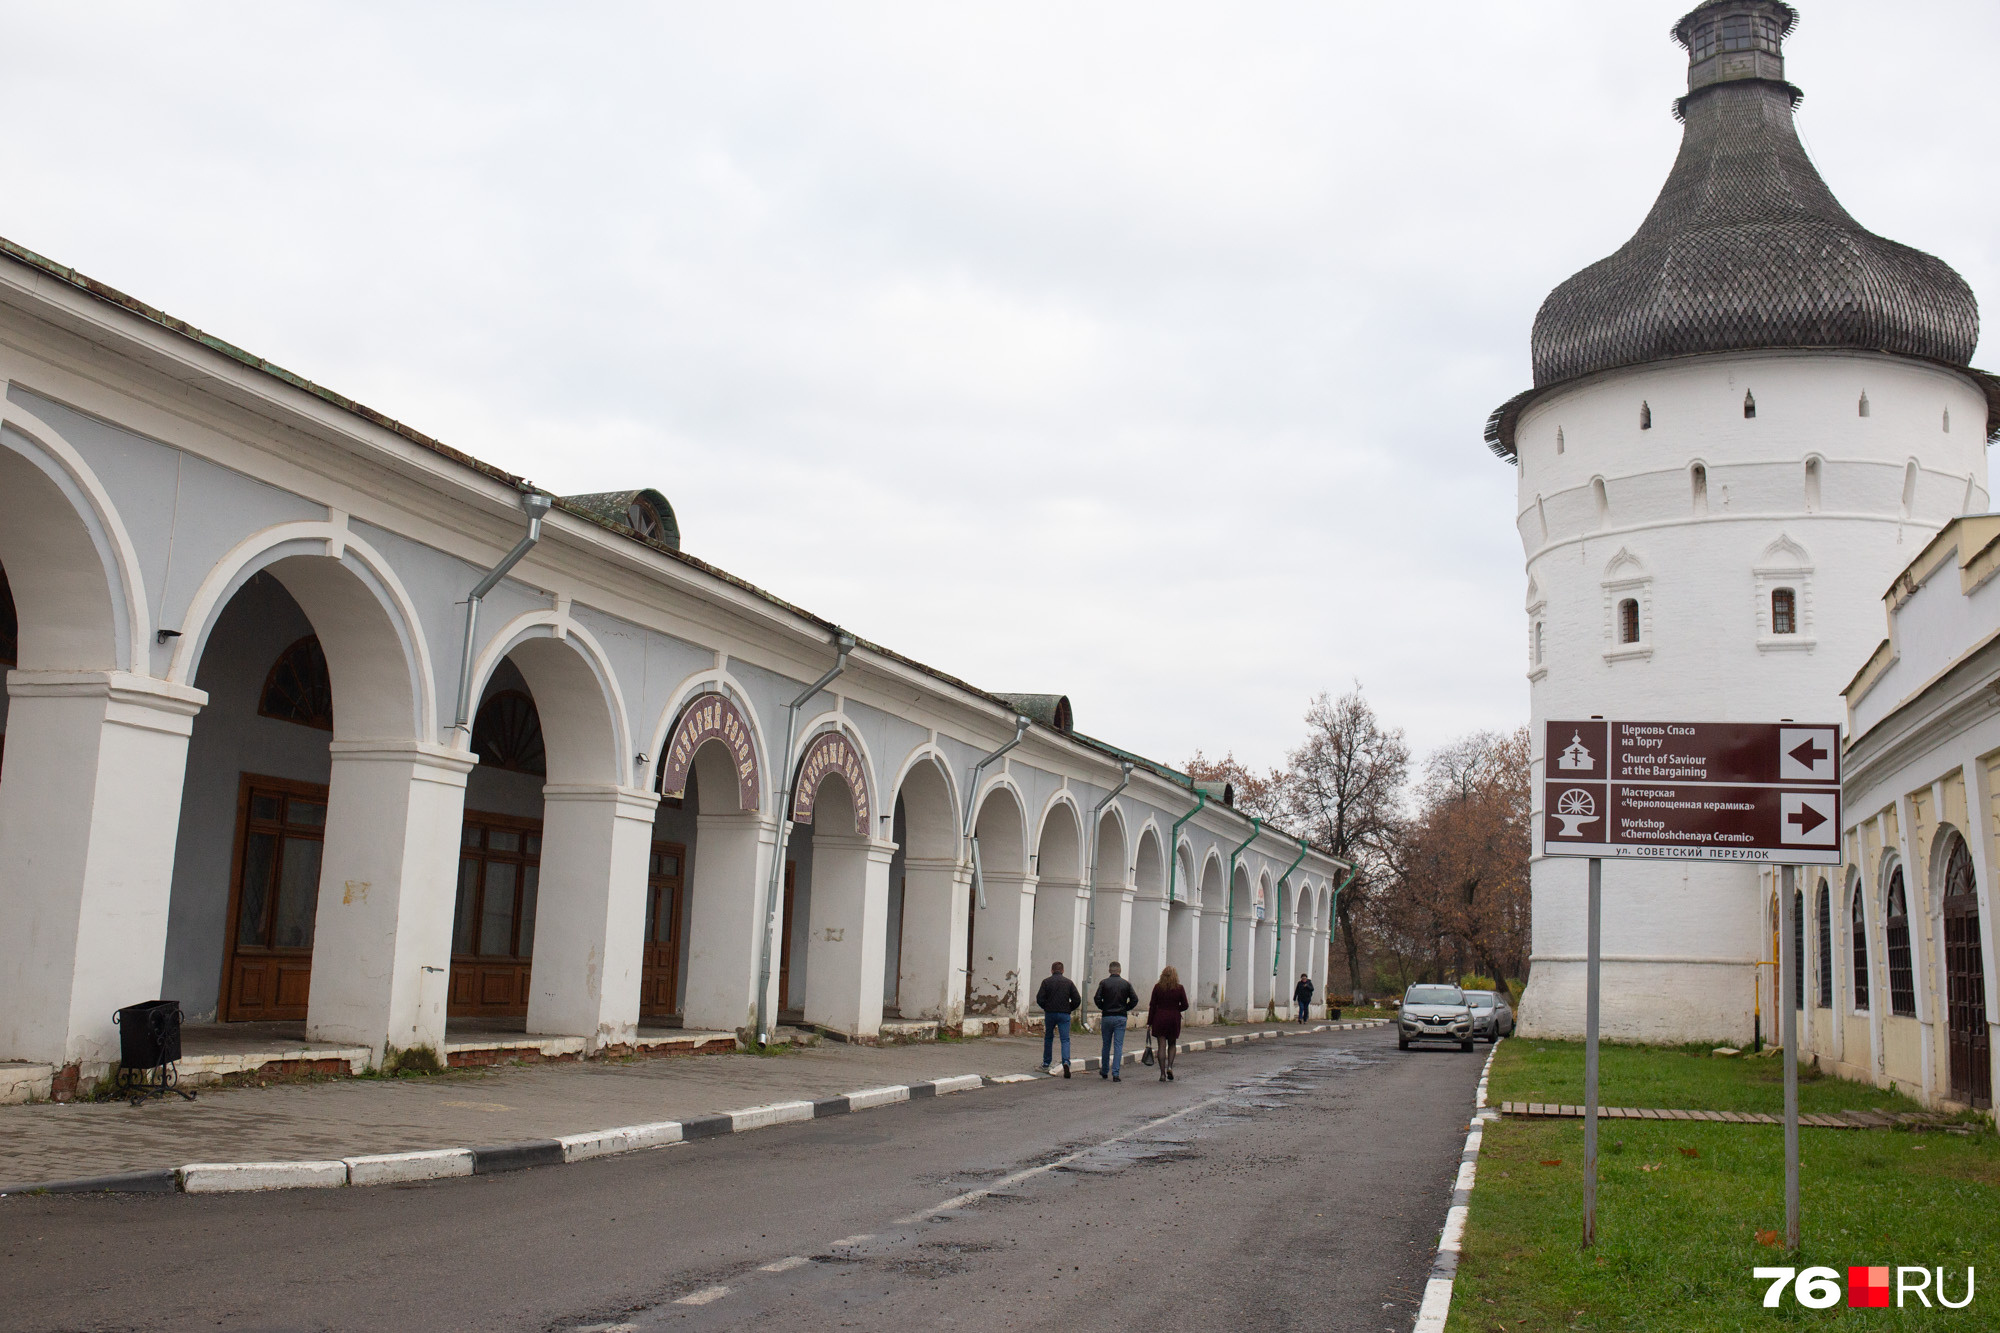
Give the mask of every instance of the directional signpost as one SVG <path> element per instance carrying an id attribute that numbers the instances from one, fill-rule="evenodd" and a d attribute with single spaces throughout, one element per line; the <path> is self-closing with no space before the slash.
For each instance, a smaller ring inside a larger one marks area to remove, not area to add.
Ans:
<path id="1" fill-rule="evenodd" d="M 1796 1015 L 1790 1003 L 1796 959 L 1790 922 L 1795 866 L 1840 864 L 1839 726 L 1832 724 L 1625 721 L 1594 718 L 1545 724 L 1542 838 L 1544 855 L 1589 857 L 1588 888 L 1583 1245 L 1594 1245 L 1597 1153 L 1598 1053 L 1602 862 L 1606 858 L 1738 861 L 1782 866 L 1779 995 L 1784 1053 L 1787 1240 L 1793 1250 L 1799 1243 L 1797 1116 Z"/>

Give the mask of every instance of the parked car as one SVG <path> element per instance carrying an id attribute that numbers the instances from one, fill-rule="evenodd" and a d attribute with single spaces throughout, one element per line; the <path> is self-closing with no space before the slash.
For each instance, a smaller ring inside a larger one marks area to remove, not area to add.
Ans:
<path id="1" fill-rule="evenodd" d="M 1490 1044 L 1503 1037 L 1512 1035 L 1514 1028 L 1514 1014 L 1506 998 L 1494 991 L 1470 990 L 1465 993 L 1473 1013 L 1473 1035 L 1484 1039 Z"/>
<path id="2" fill-rule="evenodd" d="M 1417 984 L 1409 987 L 1403 996 L 1398 1019 L 1398 1049 L 1408 1050 L 1412 1041 L 1449 1041 L 1458 1044 L 1463 1051 L 1473 1050 L 1473 1012 L 1465 992 L 1453 984 Z"/>

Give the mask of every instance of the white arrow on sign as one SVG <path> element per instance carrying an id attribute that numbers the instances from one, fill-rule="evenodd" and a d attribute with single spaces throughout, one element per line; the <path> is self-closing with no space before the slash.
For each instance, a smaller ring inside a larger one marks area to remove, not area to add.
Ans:
<path id="1" fill-rule="evenodd" d="M 1838 839 L 1837 796 L 1831 792 L 1781 792 L 1781 842 L 1786 845 L 1829 847 L 1836 846 Z"/>
<path id="2" fill-rule="evenodd" d="M 1779 729 L 1779 746 L 1780 752 L 1779 781 L 1832 781 L 1836 775 L 1835 764 L 1838 740 L 1837 730 L 1830 728 L 1799 728 L 1785 727 Z"/>

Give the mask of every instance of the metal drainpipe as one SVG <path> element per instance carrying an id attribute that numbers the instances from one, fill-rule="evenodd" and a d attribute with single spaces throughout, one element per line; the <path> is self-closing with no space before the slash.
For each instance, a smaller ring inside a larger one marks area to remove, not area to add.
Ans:
<path id="1" fill-rule="evenodd" d="M 1337 935 L 1338 925 L 1337 907 L 1340 893 L 1358 877 L 1359 871 L 1358 865 L 1348 865 L 1350 872 L 1347 878 L 1334 888 L 1329 916 L 1329 951 Z M 1331 961 L 1329 957 L 1329 986 L 1331 974 Z M 1351 989 L 1355 987 L 1354 979 L 1350 978 Z M 1346 864 L 1335 859 L 1335 865 Z"/>
<path id="2" fill-rule="evenodd" d="M 842 673 L 856 641 L 853 635 L 843 630 L 836 630 L 834 643 L 837 649 L 837 663 L 788 705 L 785 746 L 779 758 L 784 785 L 778 792 L 778 832 L 766 894 L 766 923 L 760 950 L 760 965 L 756 1012 L 758 1045 L 768 1045 L 770 1028 L 767 1006 L 773 948 L 781 902 L 779 894 L 785 851 L 792 824 L 788 814 L 791 804 L 791 752 L 795 738 L 796 718 L 800 708 Z"/>
<path id="3" fill-rule="evenodd" d="M 983 910 L 985 906 L 982 870 L 977 839 L 973 832 L 974 807 L 980 774 L 1021 742 L 1032 721 L 1028 716 L 1017 714 L 1014 719 L 1016 730 L 1013 738 L 981 759 L 974 767 L 967 791 L 965 812 L 963 820 L 963 836 L 969 844 L 973 868 L 973 880 L 978 908 Z"/>
<path id="4" fill-rule="evenodd" d="M 1169 857 L 1170 861 L 1169 904 L 1175 901 L 1175 879 L 1177 875 L 1178 859 L 1177 851 L 1179 830 L 1205 807 L 1208 797 L 1206 792 L 1197 790 L 1198 805 L 1172 824 L 1170 837 Z"/>
<path id="5" fill-rule="evenodd" d="M 1305 858 L 1308 844 L 1304 838 L 1299 837 L 1299 855 L 1279 878 L 1278 882 L 1280 886 Z M 1278 966 L 1281 954 L 1283 930 L 1275 931 L 1274 948 L 1273 973 L 1274 979 L 1278 974 Z"/>
<path id="6" fill-rule="evenodd" d="M 1233 871 L 1240 853 L 1255 841 L 1261 830 L 1261 818 L 1252 817 L 1253 830 L 1249 838 L 1232 850 L 1228 861 L 1227 880 L 1228 887 L 1227 892 L 1225 960 L 1225 972 L 1233 970 L 1233 924 L 1234 920 L 1233 905 L 1234 883 Z M 1246 1013 L 1248 1013 L 1248 1003 L 1246 998 Z M 1226 1002 L 1226 990 L 1223 997 Z"/>
<path id="7" fill-rule="evenodd" d="M 1080 988 L 1087 995 L 1094 959 L 1096 875 L 1101 842 L 1101 816 L 1106 807 L 1129 786 L 1134 765 L 1131 761 L 1121 761 L 1122 778 L 1118 786 L 1092 809 L 1091 854 L 1089 864 L 1084 985 Z"/>
<path id="8" fill-rule="evenodd" d="M 542 521 L 554 502 L 551 496 L 535 491 L 523 491 L 518 500 L 528 519 L 527 533 L 480 581 L 470 593 L 467 603 L 458 694 L 453 731 L 470 731 L 471 695 L 474 665 L 474 641 L 478 611 L 481 602 L 541 538 Z"/>

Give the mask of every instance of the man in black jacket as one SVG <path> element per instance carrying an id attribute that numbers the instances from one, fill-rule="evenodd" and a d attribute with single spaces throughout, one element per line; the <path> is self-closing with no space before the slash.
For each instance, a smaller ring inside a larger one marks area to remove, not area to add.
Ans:
<path id="1" fill-rule="evenodd" d="M 1111 1081 L 1121 1081 L 1123 1043 L 1129 1015 L 1139 1002 L 1136 990 L 1121 974 L 1121 964 L 1112 961 L 1108 966 L 1108 976 L 1101 981 L 1094 994 L 1093 1003 L 1099 1012 L 1102 1038 L 1102 1056 L 1100 1064 L 1100 1077 L 1109 1077 Z"/>
<path id="2" fill-rule="evenodd" d="M 1311 1002 L 1315 991 L 1315 987 L 1308 974 L 1302 973 L 1294 991 L 1294 999 L 1298 1012 L 1298 1020 L 1301 1024 L 1307 1021 Z"/>
<path id="3" fill-rule="evenodd" d="M 1035 1001 L 1044 1014 L 1044 1054 L 1041 1067 L 1045 1072 L 1050 1068 L 1054 1038 L 1060 1032 L 1062 1057 L 1062 1077 L 1071 1078 L 1070 1062 L 1071 1054 L 1070 1027 L 1072 1016 L 1081 1003 L 1080 992 L 1063 973 L 1063 963 L 1055 962 L 1050 975 L 1040 984 Z"/>

